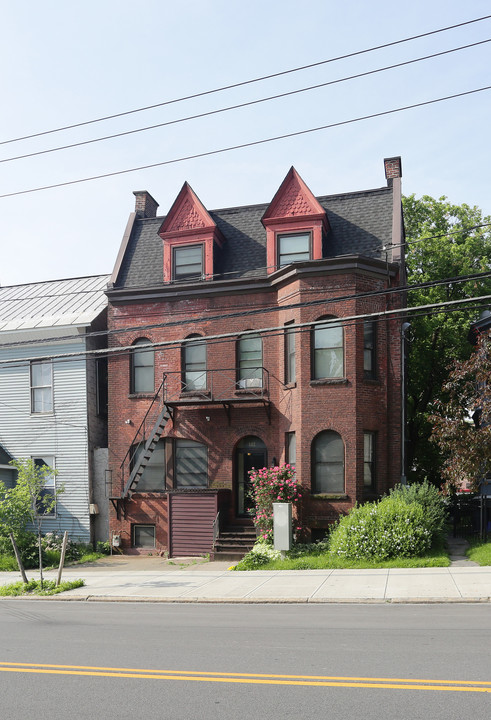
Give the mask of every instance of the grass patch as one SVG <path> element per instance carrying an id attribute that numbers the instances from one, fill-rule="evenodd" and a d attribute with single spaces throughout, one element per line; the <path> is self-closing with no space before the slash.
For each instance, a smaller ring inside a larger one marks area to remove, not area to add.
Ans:
<path id="1" fill-rule="evenodd" d="M 450 563 L 449 557 L 442 544 L 439 544 L 427 551 L 422 557 L 402 557 L 385 560 L 368 559 L 364 560 L 351 560 L 335 556 L 325 550 L 321 551 L 312 546 L 302 554 L 295 557 L 288 557 L 283 560 L 279 559 L 271 559 L 254 567 L 244 558 L 235 568 L 237 571 L 254 569 L 263 570 L 293 570 L 316 569 L 376 569 L 401 568 L 447 567 Z"/>
<path id="2" fill-rule="evenodd" d="M 107 555 L 103 553 L 95 552 L 87 552 L 81 556 L 78 560 L 66 564 L 74 565 L 74 564 L 78 565 L 79 564 L 95 562 L 97 560 L 101 558 L 107 557 Z"/>
<path id="3" fill-rule="evenodd" d="M 481 566 L 491 566 L 491 542 L 486 542 L 473 539 L 470 542 L 470 547 L 467 551 L 467 555 L 471 561 L 477 562 Z"/>
<path id="4" fill-rule="evenodd" d="M 86 583 L 81 579 L 70 581 L 61 582 L 57 587 L 54 580 L 44 580 L 42 590 L 40 580 L 30 580 L 27 584 L 21 581 L 2 586 L 0 586 L 0 596 L 14 596 L 37 595 L 41 595 L 45 596 L 58 594 L 62 592 L 83 586 Z"/>

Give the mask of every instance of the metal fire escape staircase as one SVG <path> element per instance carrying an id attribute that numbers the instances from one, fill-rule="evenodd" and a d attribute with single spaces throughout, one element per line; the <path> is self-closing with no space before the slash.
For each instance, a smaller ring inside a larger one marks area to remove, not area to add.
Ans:
<path id="1" fill-rule="evenodd" d="M 168 421 L 172 416 L 172 409 L 162 401 L 162 396 L 165 378 L 156 393 L 140 425 L 120 466 L 120 480 L 121 494 L 109 497 L 120 519 L 121 514 L 125 515 L 126 503 L 137 490 L 138 483 L 141 478 L 160 439 Z M 131 468 L 128 475 L 127 467 Z M 149 425 L 151 430 L 147 432 Z"/>

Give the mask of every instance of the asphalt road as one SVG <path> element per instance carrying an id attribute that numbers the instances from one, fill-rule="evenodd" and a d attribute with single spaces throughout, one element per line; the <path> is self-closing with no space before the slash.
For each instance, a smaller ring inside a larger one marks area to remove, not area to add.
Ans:
<path id="1" fill-rule="evenodd" d="M 138 603 L 70 603 L 53 601 L 7 600 L 0 602 L 0 716 L 2 720 L 133 719 L 236 719 L 329 718 L 411 720 L 489 719 L 491 708 L 491 607 L 487 605 L 193 605 Z"/>

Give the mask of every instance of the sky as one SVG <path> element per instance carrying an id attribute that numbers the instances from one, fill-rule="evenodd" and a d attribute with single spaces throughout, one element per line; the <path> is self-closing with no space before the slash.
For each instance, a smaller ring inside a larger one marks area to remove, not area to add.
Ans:
<path id="1" fill-rule="evenodd" d="M 270 202 L 292 164 L 316 196 L 385 186 L 383 158 L 401 155 L 404 194 L 447 196 L 453 203 L 475 205 L 491 216 L 490 180 L 491 146 L 489 141 L 491 90 L 408 110 L 241 149 L 34 192 L 23 191 L 146 166 L 366 116 L 491 85 L 491 43 L 263 103 L 67 149 L 14 160 L 9 159 L 150 126 L 356 75 L 491 38 L 491 19 L 383 49 L 224 91 L 58 132 L 14 142 L 6 141 L 161 103 L 345 55 L 491 14 L 488 0 L 414 0 L 410 3 L 319 0 L 291 1 L 187 0 L 186 4 L 159 0 L 86 0 L 82 3 L 28 0 L 4 4 L 2 9 L 0 147 L 0 197 L 0 221 L 0 286 L 108 273 L 112 272 L 129 213 L 134 210 L 133 190 L 148 190 L 160 205 L 158 214 L 166 215 L 185 180 L 208 209 Z"/>

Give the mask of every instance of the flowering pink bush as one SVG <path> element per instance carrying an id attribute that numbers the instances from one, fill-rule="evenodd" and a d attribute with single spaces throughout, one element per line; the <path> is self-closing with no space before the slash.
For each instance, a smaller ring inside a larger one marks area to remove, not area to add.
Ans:
<path id="1" fill-rule="evenodd" d="M 295 468 L 287 463 L 286 465 L 278 466 L 257 470 L 253 469 L 249 472 L 251 487 L 251 497 L 253 501 L 255 510 L 254 522 L 260 533 L 260 538 L 268 542 L 273 542 L 273 502 L 291 502 L 294 506 L 301 497 L 301 487 L 295 477 Z"/>

